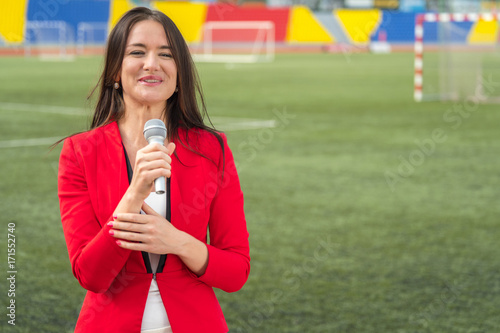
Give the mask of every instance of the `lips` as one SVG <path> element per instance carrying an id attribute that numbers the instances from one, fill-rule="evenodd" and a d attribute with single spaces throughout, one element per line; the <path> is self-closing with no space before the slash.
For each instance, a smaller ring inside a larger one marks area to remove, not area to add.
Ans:
<path id="1" fill-rule="evenodd" d="M 152 75 L 148 75 L 139 79 L 139 82 L 149 85 L 157 85 L 162 83 L 163 81 L 161 77 L 159 76 Z"/>

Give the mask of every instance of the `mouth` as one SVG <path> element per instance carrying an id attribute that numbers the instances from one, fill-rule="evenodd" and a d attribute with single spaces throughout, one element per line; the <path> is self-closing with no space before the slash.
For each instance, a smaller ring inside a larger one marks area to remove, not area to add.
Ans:
<path id="1" fill-rule="evenodd" d="M 158 85 L 162 83 L 163 81 L 160 76 L 155 76 L 149 75 L 151 76 L 146 76 L 139 79 L 139 83 L 140 82 L 147 85 Z"/>

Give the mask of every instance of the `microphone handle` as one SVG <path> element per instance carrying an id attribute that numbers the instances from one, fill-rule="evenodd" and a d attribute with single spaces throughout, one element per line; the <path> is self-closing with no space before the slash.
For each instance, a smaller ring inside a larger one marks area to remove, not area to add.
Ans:
<path id="1" fill-rule="evenodd" d="M 166 181 L 164 176 L 157 178 L 154 182 L 155 186 L 155 190 L 156 194 L 164 194 L 166 191 Z M 158 143 L 164 146 L 164 142 L 165 138 L 155 136 L 150 138 L 148 142 L 149 144 L 154 143 Z"/>
<path id="2" fill-rule="evenodd" d="M 165 177 L 162 176 L 154 180 L 155 186 L 155 190 L 156 194 L 164 194 L 166 191 L 166 184 Z"/>

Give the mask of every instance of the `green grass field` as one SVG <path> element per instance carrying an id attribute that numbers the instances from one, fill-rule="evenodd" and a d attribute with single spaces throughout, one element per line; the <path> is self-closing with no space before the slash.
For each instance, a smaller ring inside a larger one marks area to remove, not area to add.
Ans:
<path id="1" fill-rule="evenodd" d="M 413 103 L 413 55 L 320 54 L 312 55 L 279 55 L 272 64 L 236 65 L 202 64 L 198 65 L 209 108 L 216 125 L 226 132 L 240 172 L 251 243 L 252 269 L 249 280 L 241 291 L 232 295 L 217 291 L 231 332 L 400 332 L 500 332 L 500 251 L 499 240 L 500 159 L 499 106 L 468 103 Z M 85 97 L 96 81 L 101 64 L 100 58 L 83 58 L 73 62 L 42 62 L 36 59 L 0 58 L 0 199 L 2 216 L 0 278 L 1 332 L 72 332 L 85 293 L 72 275 L 60 221 L 57 194 L 57 164 L 60 146 L 49 153 L 48 145 L 8 147 L 24 143 L 16 140 L 62 137 L 87 128 L 91 108 Z M 16 327 L 7 324 L 7 223 L 16 223 Z M 259 122 L 274 120 L 275 127 L 258 126 Z M 69 112 L 48 106 L 72 107 Z"/>

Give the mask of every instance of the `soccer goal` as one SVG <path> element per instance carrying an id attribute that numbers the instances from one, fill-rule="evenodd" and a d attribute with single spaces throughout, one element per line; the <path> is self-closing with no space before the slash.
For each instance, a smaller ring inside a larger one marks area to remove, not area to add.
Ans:
<path id="1" fill-rule="evenodd" d="M 500 102 L 500 87 L 495 87 L 491 82 L 500 82 L 500 52 L 498 36 L 498 15 L 492 14 L 427 13 L 416 15 L 415 32 L 414 95 L 415 101 L 460 100 L 473 99 L 479 102 Z"/>
<path id="2" fill-rule="evenodd" d="M 25 28 L 26 34 L 24 46 L 25 54 L 26 57 L 37 55 L 42 59 L 55 60 L 72 60 L 74 57 L 73 53 L 71 49 L 74 45 L 74 31 L 65 21 L 28 21 Z"/>
<path id="3" fill-rule="evenodd" d="M 101 22 L 80 22 L 77 27 L 77 55 L 84 55 L 86 47 L 92 47 L 101 46 L 105 44 L 107 38 L 108 32 L 108 24 Z"/>
<path id="4" fill-rule="evenodd" d="M 275 30 L 274 23 L 269 21 L 212 21 L 204 24 L 203 29 L 203 36 L 201 48 L 198 52 L 193 55 L 195 61 L 202 62 L 243 63 L 270 62 L 274 60 L 275 48 Z"/>

